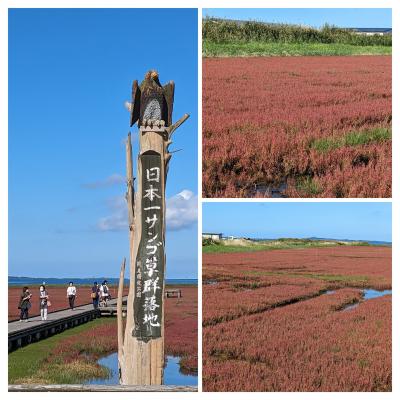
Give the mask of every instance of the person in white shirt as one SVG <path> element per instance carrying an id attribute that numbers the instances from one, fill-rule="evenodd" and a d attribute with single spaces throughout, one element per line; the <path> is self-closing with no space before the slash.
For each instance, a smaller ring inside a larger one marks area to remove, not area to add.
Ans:
<path id="1" fill-rule="evenodd" d="M 48 299 L 49 297 L 46 290 L 44 285 L 41 285 L 39 290 L 40 306 L 41 320 L 43 321 L 47 320 L 48 306 Z"/>
<path id="2" fill-rule="evenodd" d="M 109 283 L 105 280 L 100 287 L 100 294 L 101 302 L 102 306 L 107 306 L 107 301 L 108 301 L 110 296 L 109 293 L 109 289 L 107 283 Z"/>
<path id="3" fill-rule="evenodd" d="M 69 285 L 67 289 L 67 297 L 69 301 L 69 306 L 72 311 L 74 308 L 74 304 L 76 296 L 76 288 L 73 284 L 73 282 L 69 282 Z"/>

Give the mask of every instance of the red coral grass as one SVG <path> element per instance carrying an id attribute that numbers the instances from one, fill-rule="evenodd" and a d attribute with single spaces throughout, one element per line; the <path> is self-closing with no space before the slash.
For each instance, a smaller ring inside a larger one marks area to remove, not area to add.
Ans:
<path id="1" fill-rule="evenodd" d="M 203 254 L 203 390 L 208 391 L 390 391 L 392 386 L 391 353 L 391 295 L 364 301 L 361 288 L 391 289 L 391 249 L 386 247 L 368 247 L 340 246 L 338 247 L 263 251 L 248 253 L 229 253 Z M 348 304 L 357 307 L 345 309 Z"/>
<path id="2" fill-rule="evenodd" d="M 235 197 L 269 195 L 253 190 L 259 184 L 275 187 L 287 185 L 284 195 L 294 197 L 391 197 L 391 137 L 381 136 L 359 144 L 342 142 L 351 132 L 361 132 L 377 129 L 386 130 L 390 136 L 391 122 L 391 56 L 365 56 L 361 57 L 279 57 L 203 59 L 203 196 L 208 197 Z M 323 152 L 315 143 L 336 137 L 339 144 Z"/>

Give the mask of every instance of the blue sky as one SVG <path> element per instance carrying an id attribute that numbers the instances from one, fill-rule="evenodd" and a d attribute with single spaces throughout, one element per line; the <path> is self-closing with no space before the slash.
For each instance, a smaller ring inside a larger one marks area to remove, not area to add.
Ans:
<path id="1" fill-rule="evenodd" d="M 347 8 L 343 9 L 337 8 L 323 8 L 319 9 L 315 8 L 300 8 L 278 9 L 280 8 L 250 9 L 203 9 L 203 17 L 208 16 L 233 19 L 251 20 L 255 20 L 267 22 L 299 24 L 307 25 L 315 27 L 319 27 L 326 23 L 342 27 L 365 27 L 369 28 L 373 27 L 388 28 L 392 27 L 392 22 L 391 9 L 378 8 L 374 9 L 363 8 L 355 9 Z"/>
<path id="2" fill-rule="evenodd" d="M 167 278 L 192 278 L 197 276 L 197 67 L 197 9 L 168 10 L 119 9 L 10 9 L 9 14 L 9 275 L 69 277 L 118 276 L 122 258 L 129 255 L 125 200 L 125 139 L 129 129 L 129 114 L 123 103 L 130 99 L 132 79 L 142 80 L 146 71 L 152 68 L 159 70 L 161 84 L 174 79 L 176 86 L 173 120 L 177 120 L 186 112 L 192 116 L 176 131 L 171 149 L 184 149 L 172 156 L 167 183 L 168 212 L 167 231 Z M 135 155 L 137 151 L 136 127 L 132 130 Z"/>
<path id="3" fill-rule="evenodd" d="M 215 232 L 242 237 L 265 238 L 293 237 L 298 238 L 314 237 L 344 239 L 352 239 L 386 241 L 391 241 L 391 203 L 383 202 L 308 202 L 260 203 L 256 202 L 240 203 L 203 203 L 203 232 Z"/>

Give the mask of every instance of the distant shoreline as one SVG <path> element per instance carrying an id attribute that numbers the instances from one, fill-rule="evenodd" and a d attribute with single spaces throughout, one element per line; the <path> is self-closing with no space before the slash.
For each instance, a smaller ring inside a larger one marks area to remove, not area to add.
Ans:
<path id="1" fill-rule="evenodd" d="M 15 287 L 27 285 L 41 285 L 44 281 L 47 286 L 66 286 L 71 281 L 78 286 L 87 286 L 92 285 L 95 280 L 99 283 L 106 279 L 111 286 L 118 285 L 118 279 L 116 278 L 58 278 L 40 277 L 36 278 L 32 277 L 26 277 L 8 276 L 8 287 Z M 166 278 L 166 286 L 198 286 L 198 279 L 170 279 Z M 124 286 L 129 286 L 129 280 L 125 278 Z"/>

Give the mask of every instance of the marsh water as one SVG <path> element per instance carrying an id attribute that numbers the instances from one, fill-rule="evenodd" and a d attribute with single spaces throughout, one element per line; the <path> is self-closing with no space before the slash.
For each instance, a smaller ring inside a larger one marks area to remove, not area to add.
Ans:
<path id="1" fill-rule="evenodd" d="M 384 290 L 380 291 L 372 289 L 365 289 L 364 291 L 363 289 L 364 294 L 363 296 L 365 300 L 367 300 L 383 296 L 385 295 L 392 294 L 392 290 Z"/>
<path id="2" fill-rule="evenodd" d="M 382 290 L 380 291 L 372 289 L 362 289 L 363 295 L 363 300 L 368 300 L 384 296 L 385 295 L 392 294 L 392 290 Z M 357 303 L 350 304 L 344 307 L 342 311 L 349 311 L 358 307 L 360 303 L 361 302 L 357 302 Z"/>
<path id="3" fill-rule="evenodd" d="M 164 385 L 197 385 L 198 381 L 197 376 L 181 374 L 180 369 L 180 364 L 179 366 L 180 357 L 167 356 L 166 363 L 164 370 Z M 105 367 L 110 370 L 110 374 L 108 378 L 104 379 L 95 379 L 87 381 L 85 384 L 108 385 L 119 385 L 118 362 L 118 353 L 113 353 L 98 360 L 98 364 Z"/>
<path id="4" fill-rule="evenodd" d="M 286 181 L 276 185 L 273 185 L 265 183 L 261 183 L 255 184 L 253 189 L 251 190 L 250 191 L 250 197 L 258 196 L 274 198 L 282 198 L 287 197 L 283 194 L 286 189 L 287 189 L 287 185 Z"/>

